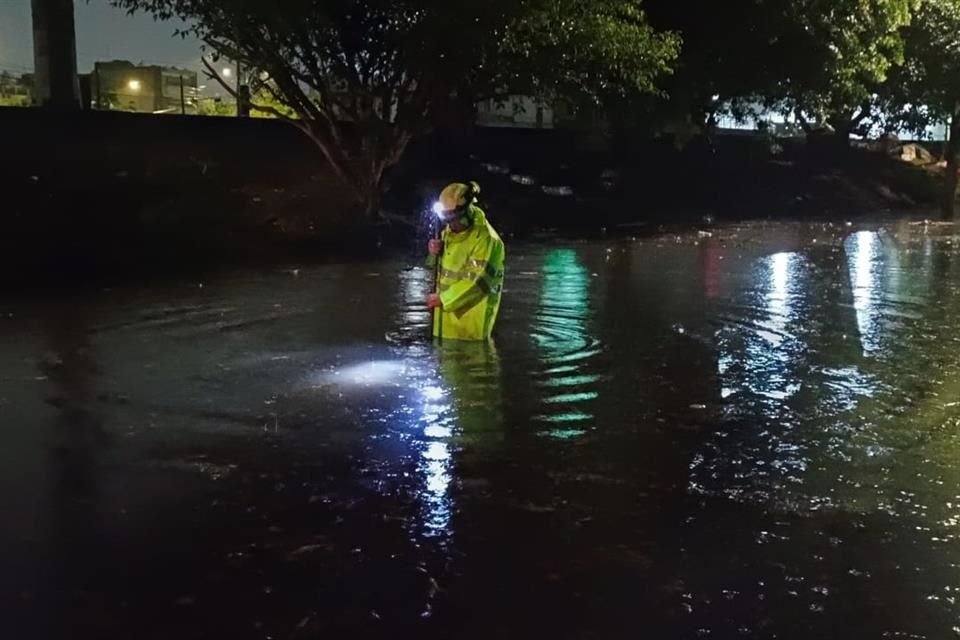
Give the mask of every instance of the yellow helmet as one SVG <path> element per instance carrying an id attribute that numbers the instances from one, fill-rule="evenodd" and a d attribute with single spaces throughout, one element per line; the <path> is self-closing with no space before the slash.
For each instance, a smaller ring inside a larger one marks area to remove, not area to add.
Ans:
<path id="1" fill-rule="evenodd" d="M 467 183 L 454 183 L 447 186 L 441 193 L 439 199 L 440 208 L 445 212 L 451 212 L 461 209 L 477 202 L 477 198 L 480 192 L 480 186 L 475 182 Z"/>

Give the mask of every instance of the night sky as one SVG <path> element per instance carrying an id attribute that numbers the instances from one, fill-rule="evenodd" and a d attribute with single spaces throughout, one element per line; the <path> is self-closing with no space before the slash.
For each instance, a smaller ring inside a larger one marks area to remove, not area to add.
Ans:
<path id="1" fill-rule="evenodd" d="M 77 0 L 75 4 L 79 71 L 84 72 L 91 70 L 93 63 L 99 60 L 125 59 L 137 63 L 159 64 L 199 69 L 200 45 L 198 41 L 191 39 L 185 41 L 171 35 L 179 24 L 155 22 L 147 15 L 127 16 L 125 12 L 111 7 L 106 0 Z M 31 72 L 33 63 L 30 0 L 0 0 L 0 69 L 16 73 Z"/>

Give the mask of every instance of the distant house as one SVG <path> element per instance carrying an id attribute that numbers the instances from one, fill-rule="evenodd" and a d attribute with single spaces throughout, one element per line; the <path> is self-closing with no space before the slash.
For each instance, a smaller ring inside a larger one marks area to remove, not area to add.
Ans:
<path id="1" fill-rule="evenodd" d="M 521 128 L 552 129 L 557 125 L 555 111 L 552 106 L 528 96 L 515 95 L 500 99 L 493 99 L 482 102 L 477 105 L 477 118 L 476 123 L 481 126 Z"/>
<path id="2" fill-rule="evenodd" d="M 198 88 L 198 74 L 194 71 L 172 67 L 136 65 L 127 61 L 97 62 L 91 75 L 91 93 L 95 106 L 102 109 L 149 113 L 195 113 Z"/>

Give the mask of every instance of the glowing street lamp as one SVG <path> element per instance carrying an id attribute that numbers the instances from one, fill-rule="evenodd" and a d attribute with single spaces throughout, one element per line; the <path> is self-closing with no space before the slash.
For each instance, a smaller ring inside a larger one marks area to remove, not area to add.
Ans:
<path id="1" fill-rule="evenodd" d="M 226 67 L 222 69 L 222 74 L 224 78 L 229 78 L 231 77 L 233 72 L 231 68 L 227 67 Z"/>
<path id="2" fill-rule="evenodd" d="M 135 92 L 140 90 L 142 86 L 140 81 L 136 79 L 131 79 L 128 83 L 128 87 L 131 91 L 135 91 Z"/>

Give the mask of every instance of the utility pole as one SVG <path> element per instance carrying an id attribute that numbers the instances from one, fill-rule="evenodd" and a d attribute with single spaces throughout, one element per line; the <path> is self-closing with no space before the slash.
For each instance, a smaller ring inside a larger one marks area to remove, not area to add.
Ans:
<path id="1" fill-rule="evenodd" d="M 182 74 L 179 77 L 180 98 L 181 108 L 181 114 L 184 115 L 186 114 L 186 103 L 185 98 L 184 79 Z"/>
<path id="2" fill-rule="evenodd" d="M 73 0 L 31 0 L 33 24 L 35 81 L 33 100 L 36 105 L 65 110 L 80 110 L 80 92 L 76 56 L 76 42 Z"/>
<path id="3" fill-rule="evenodd" d="M 96 108 L 101 111 L 104 108 L 102 100 L 102 94 L 101 81 L 99 71 L 99 69 L 95 64 L 94 68 L 93 73 L 95 85 L 96 99 Z"/>
<path id="4" fill-rule="evenodd" d="M 237 103 L 237 117 L 245 117 L 249 114 L 248 104 L 249 102 L 248 89 L 243 82 L 243 72 L 241 60 L 236 60 L 236 81 Z"/>

